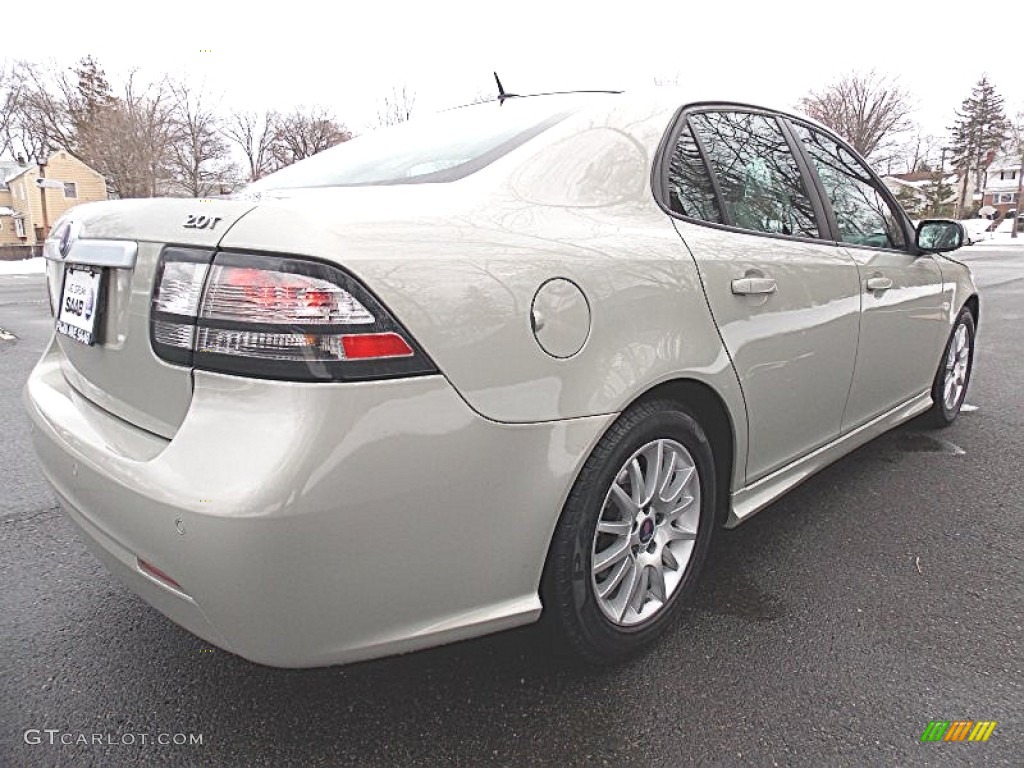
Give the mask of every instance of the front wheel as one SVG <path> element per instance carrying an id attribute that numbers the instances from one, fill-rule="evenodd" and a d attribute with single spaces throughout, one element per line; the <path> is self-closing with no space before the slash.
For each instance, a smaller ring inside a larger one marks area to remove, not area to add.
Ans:
<path id="1" fill-rule="evenodd" d="M 657 401 L 639 405 L 624 413 L 599 443 L 583 469 L 569 497 L 554 536 L 545 575 L 544 599 L 548 622 L 578 655 L 590 663 L 610 663 L 642 650 L 667 628 L 675 608 L 693 585 L 703 563 L 713 532 L 716 488 L 712 448 L 699 422 L 676 402 Z"/>
<path id="2" fill-rule="evenodd" d="M 973 364 L 975 336 L 975 323 L 972 313 L 966 307 L 961 310 L 954 325 L 938 368 L 932 389 L 933 405 L 930 414 L 932 423 L 941 427 L 947 426 L 955 420 L 964 402 Z"/>

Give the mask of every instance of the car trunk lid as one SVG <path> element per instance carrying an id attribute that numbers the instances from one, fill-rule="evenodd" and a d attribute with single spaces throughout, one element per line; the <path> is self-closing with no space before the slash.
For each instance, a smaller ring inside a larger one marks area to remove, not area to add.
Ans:
<path id="1" fill-rule="evenodd" d="M 95 341 L 90 345 L 59 332 L 54 336 L 63 354 L 62 369 L 68 383 L 84 396 L 120 419 L 163 437 L 171 438 L 184 418 L 192 398 L 192 377 L 190 368 L 168 364 L 155 356 L 150 341 L 150 302 L 161 254 L 166 246 L 187 247 L 212 254 L 221 238 L 233 224 L 256 206 L 252 201 L 159 199 L 115 201 L 78 206 L 58 223 L 46 245 L 48 290 L 58 316 L 68 269 L 102 273 L 95 309 Z"/>

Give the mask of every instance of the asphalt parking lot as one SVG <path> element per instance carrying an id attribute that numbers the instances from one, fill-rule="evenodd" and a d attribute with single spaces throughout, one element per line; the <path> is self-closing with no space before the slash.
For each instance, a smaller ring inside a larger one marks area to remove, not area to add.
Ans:
<path id="1" fill-rule="evenodd" d="M 0 766 L 156 765 L 209 766 L 357 765 L 362 766 L 517 765 L 1024 765 L 1024 412 L 1024 248 L 976 247 L 959 253 L 974 268 L 982 291 L 978 352 L 968 400 L 974 408 L 941 433 L 911 422 L 835 464 L 736 530 L 722 531 L 714 541 L 703 586 L 660 645 L 648 656 L 603 673 L 569 669 L 549 653 L 543 635 L 532 627 L 412 655 L 341 668 L 295 671 L 262 668 L 205 645 L 127 592 L 87 553 L 35 468 L 19 394 L 24 381 L 50 335 L 50 319 L 41 276 L 0 276 L 0 326 L 15 336 L 0 343 Z M 988 743 L 920 743 L 921 732 L 933 720 L 997 720 Z M 138 742 L 140 734 L 201 734 L 202 744 L 177 746 Z M 103 736 L 104 744 L 50 744 L 44 731 Z M 38 745 L 25 742 L 29 730 L 43 731 Z"/>

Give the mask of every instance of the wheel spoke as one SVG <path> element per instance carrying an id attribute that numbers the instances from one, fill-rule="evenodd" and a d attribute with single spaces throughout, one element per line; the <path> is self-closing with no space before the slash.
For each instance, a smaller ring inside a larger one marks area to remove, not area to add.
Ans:
<path id="1" fill-rule="evenodd" d="M 641 507 L 646 507 L 653 499 L 660 485 L 660 481 L 664 459 L 664 442 L 659 440 L 654 445 L 652 450 L 648 452 L 647 459 L 647 474 L 644 485 L 644 492 L 641 503 Z M 654 453 L 653 461 L 650 453 Z"/>
<path id="2" fill-rule="evenodd" d="M 599 520 L 597 528 L 597 532 L 618 536 L 627 536 L 631 533 L 632 527 L 632 522 L 627 520 L 623 521 L 619 521 Z"/>
<path id="3" fill-rule="evenodd" d="M 659 561 L 649 569 L 649 576 L 650 590 L 653 596 L 663 603 L 667 601 L 667 594 L 663 566 Z"/>
<path id="4" fill-rule="evenodd" d="M 697 532 L 678 528 L 673 525 L 667 525 L 665 529 L 667 536 L 667 541 L 694 541 L 697 536 Z"/>
<path id="5" fill-rule="evenodd" d="M 680 498 L 675 507 L 665 514 L 665 521 L 670 522 L 676 520 L 687 510 L 694 501 L 694 496 L 687 495 Z"/>
<path id="6" fill-rule="evenodd" d="M 597 594 L 599 598 L 606 599 L 614 590 L 617 587 L 631 567 L 635 568 L 635 563 L 632 558 L 624 558 L 619 564 L 608 579 L 600 583 L 597 587 Z"/>
<path id="7" fill-rule="evenodd" d="M 662 563 L 667 567 L 674 571 L 679 570 L 679 563 L 669 547 L 663 547 L 662 552 Z"/>
<path id="8" fill-rule="evenodd" d="M 666 488 L 669 484 L 675 472 L 678 459 L 678 455 L 675 451 L 671 451 L 668 461 L 664 465 L 663 471 L 658 482 L 658 496 L 663 502 L 668 500 L 664 495 Z"/>
<path id="9" fill-rule="evenodd" d="M 617 622 L 622 623 L 624 619 L 634 593 L 640 580 L 640 569 L 635 563 L 631 561 L 633 567 L 628 570 L 628 575 L 623 581 L 620 589 L 614 600 L 610 602 L 609 606 Z"/>
<path id="10" fill-rule="evenodd" d="M 616 482 L 612 487 L 611 492 L 611 496 L 621 510 L 627 517 L 635 515 L 639 511 L 639 507 L 630 495 Z"/>
<path id="11" fill-rule="evenodd" d="M 628 538 L 623 538 L 618 540 L 611 546 L 594 556 L 593 571 L 595 575 L 600 573 L 623 558 L 629 553 L 630 547 L 630 543 Z"/>
<path id="12" fill-rule="evenodd" d="M 642 507 L 645 488 L 643 477 L 638 458 L 634 458 L 629 465 L 629 470 L 631 485 L 631 495 L 632 501 L 637 508 Z"/>
<path id="13" fill-rule="evenodd" d="M 690 466 L 682 469 L 678 470 L 676 478 L 667 492 L 663 494 L 663 501 L 670 502 L 676 500 L 693 478 L 695 474 L 695 467 Z M 691 496 L 689 500 L 693 500 Z"/>
<path id="14" fill-rule="evenodd" d="M 638 567 L 639 576 L 634 585 L 633 591 L 627 604 L 638 614 L 642 611 L 648 589 L 649 577 L 649 567 Z"/>

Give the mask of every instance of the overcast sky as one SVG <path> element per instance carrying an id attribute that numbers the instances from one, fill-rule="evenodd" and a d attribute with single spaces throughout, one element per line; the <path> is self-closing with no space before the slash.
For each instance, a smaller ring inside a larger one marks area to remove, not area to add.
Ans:
<path id="1" fill-rule="evenodd" d="M 594 88 L 650 87 L 655 76 L 698 86 L 701 94 L 754 97 L 762 104 L 789 108 L 801 94 L 851 69 L 895 74 L 919 102 L 916 117 L 928 132 L 940 134 L 952 123 L 953 111 L 984 72 L 1004 97 L 1009 114 L 1024 108 L 1024 67 L 1019 18 L 1005 6 L 971 15 L 946 12 L 939 3 L 910 0 L 862 0 L 846 3 L 796 0 L 716 2 L 565 2 L 561 0 L 465 3 L 442 0 L 411 2 L 252 2 L 172 0 L 124 3 L 95 0 L 53 0 L 5 14 L 0 59 L 52 59 L 66 65 L 89 53 L 98 58 L 115 84 L 134 67 L 147 78 L 173 72 L 222 96 L 224 107 L 285 109 L 299 105 L 325 104 L 352 129 L 360 130 L 373 121 L 380 98 L 395 85 L 406 84 L 417 93 L 418 113 L 468 102 L 477 92 L 493 93 L 492 70 L 498 70 L 508 91 L 525 92 Z"/>

